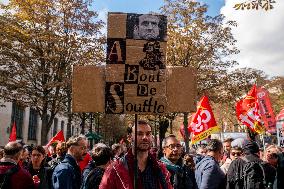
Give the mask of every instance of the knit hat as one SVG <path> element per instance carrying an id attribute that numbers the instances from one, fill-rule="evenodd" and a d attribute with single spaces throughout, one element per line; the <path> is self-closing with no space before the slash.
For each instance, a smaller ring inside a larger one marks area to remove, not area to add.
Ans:
<path id="1" fill-rule="evenodd" d="M 243 148 L 245 154 L 254 154 L 258 153 L 260 149 L 259 148 L 258 144 L 255 142 L 250 140 L 246 140 L 244 143 Z"/>

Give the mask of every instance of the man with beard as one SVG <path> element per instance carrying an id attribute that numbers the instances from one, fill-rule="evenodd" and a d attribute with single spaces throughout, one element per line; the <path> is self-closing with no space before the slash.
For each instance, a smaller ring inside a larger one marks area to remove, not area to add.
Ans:
<path id="1" fill-rule="evenodd" d="M 168 170 L 171 174 L 171 182 L 174 188 L 175 189 L 196 189 L 197 185 L 195 179 L 194 170 L 190 166 L 186 165 L 184 161 L 181 156 L 182 154 L 182 145 L 181 145 L 179 140 L 177 139 L 175 135 L 170 135 L 163 139 L 162 145 L 163 149 L 164 157 L 161 158 L 161 160 L 166 166 Z"/>
<path id="2" fill-rule="evenodd" d="M 135 39 L 154 40 L 158 38 L 159 36 L 160 31 L 159 24 L 160 20 L 158 16 L 156 15 L 140 15 L 138 19 L 138 21 L 137 25 L 135 25 L 133 33 L 133 38 Z"/>
<path id="3" fill-rule="evenodd" d="M 87 152 L 87 142 L 85 137 L 83 136 L 74 136 L 70 138 L 69 139 L 66 144 L 68 150 L 66 155 L 63 161 L 57 166 L 56 167 L 53 173 L 52 180 L 53 185 L 54 189 L 62 189 L 60 188 L 69 189 L 79 189 L 81 184 L 81 172 L 80 167 L 79 167 L 77 162 L 83 159 Z"/>
<path id="4" fill-rule="evenodd" d="M 162 163 L 157 161 L 156 156 L 149 152 L 152 142 L 152 134 L 150 125 L 144 121 L 138 121 L 137 130 L 137 150 L 138 172 L 138 189 L 172 189 L 170 182 L 170 174 Z M 134 145 L 135 133 L 134 131 L 135 129 L 133 125 L 132 130 L 131 139 L 132 145 L 130 149 L 125 156 L 114 162 L 105 172 L 101 182 L 100 189 L 133 189 L 134 175 L 134 155 L 135 150 Z"/>

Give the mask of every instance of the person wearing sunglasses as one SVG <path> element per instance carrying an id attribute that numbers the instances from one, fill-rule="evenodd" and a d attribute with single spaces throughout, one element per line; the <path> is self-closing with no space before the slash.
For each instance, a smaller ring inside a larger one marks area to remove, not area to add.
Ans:
<path id="1" fill-rule="evenodd" d="M 196 181 L 195 179 L 194 170 L 189 166 L 186 163 L 182 158 L 182 146 L 180 142 L 176 137 L 175 135 L 170 135 L 166 137 L 165 137 L 163 141 L 162 142 L 162 146 L 164 155 L 165 156 L 161 158 L 161 160 L 166 166 L 166 167 L 171 174 L 171 184 L 173 185 L 174 189 L 196 189 L 197 187 Z"/>
<path id="2" fill-rule="evenodd" d="M 241 147 L 235 146 L 236 147 L 232 147 L 230 150 L 230 152 L 229 156 L 230 158 L 227 158 L 225 162 L 221 167 L 222 171 L 226 174 L 227 174 L 228 169 L 232 161 L 239 158 L 243 155 L 243 149 Z"/>

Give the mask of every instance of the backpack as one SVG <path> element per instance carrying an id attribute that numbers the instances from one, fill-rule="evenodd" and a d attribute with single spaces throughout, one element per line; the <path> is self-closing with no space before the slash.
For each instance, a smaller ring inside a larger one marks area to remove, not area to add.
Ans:
<path id="1" fill-rule="evenodd" d="M 266 184 L 265 172 L 263 167 L 262 162 L 256 161 L 250 161 L 244 157 L 242 159 L 246 162 L 242 170 L 242 176 L 241 176 L 243 183 L 243 188 L 246 189 L 269 189 L 273 186 L 267 183 Z"/>
<path id="2" fill-rule="evenodd" d="M 99 168 L 95 168 L 91 170 L 86 177 L 86 178 L 83 179 L 83 182 L 81 186 L 81 189 L 98 188 L 99 186 L 104 173 L 104 170 L 103 170 Z"/>
<path id="3" fill-rule="evenodd" d="M 19 171 L 19 169 L 20 169 L 18 165 L 16 166 L 14 166 L 5 172 L 6 173 L 0 174 L 0 189 L 6 189 L 10 188 L 9 185 L 10 179 L 12 175 Z"/>

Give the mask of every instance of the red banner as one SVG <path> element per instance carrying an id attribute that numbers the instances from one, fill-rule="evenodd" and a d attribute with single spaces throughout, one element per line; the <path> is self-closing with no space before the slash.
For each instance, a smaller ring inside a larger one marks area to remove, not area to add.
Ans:
<path id="1" fill-rule="evenodd" d="M 192 134 L 191 143 L 193 144 L 197 142 L 205 139 L 213 133 L 220 132 L 220 128 L 217 124 L 215 120 L 214 115 L 210 106 L 208 97 L 207 96 L 203 96 L 200 101 L 198 105 L 196 114 L 193 117 L 189 126 L 189 130 Z"/>
<path id="2" fill-rule="evenodd" d="M 255 85 L 254 85 L 245 98 L 236 103 L 236 114 L 238 119 L 241 123 L 245 125 L 253 131 L 258 133 L 262 133 L 265 132 L 265 129 L 262 122 L 261 121 L 260 112 L 259 103 L 257 99 L 257 90 Z"/>
<path id="3" fill-rule="evenodd" d="M 263 87 L 261 88 L 257 88 L 257 94 L 259 105 L 260 112 L 261 116 L 261 120 L 263 121 L 267 131 L 270 133 L 276 133 L 276 124 L 275 115 L 272 108 L 269 96 L 269 92 L 264 88 Z"/>

